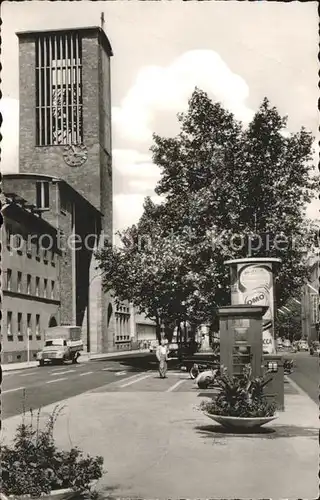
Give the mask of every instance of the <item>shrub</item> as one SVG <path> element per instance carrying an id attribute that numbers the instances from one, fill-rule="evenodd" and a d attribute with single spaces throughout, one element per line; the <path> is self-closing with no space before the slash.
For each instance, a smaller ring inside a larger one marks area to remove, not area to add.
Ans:
<path id="1" fill-rule="evenodd" d="M 263 392 L 264 387 L 273 379 L 266 376 L 253 378 L 251 375 L 251 367 L 246 366 L 241 376 L 229 377 L 225 368 L 216 379 L 216 383 L 219 391 L 217 397 L 207 401 L 203 401 L 200 406 L 201 410 L 214 415 L 241 417 L 264 417 L 273 416 L 276 410 L 276 404 L 268 402 Z"/>
<path id="2" fill-rule="evenodd" d="M 29 424 L 25 424 L 25 413 L 23 413 L 22 423 L 17 427 L 12 446 L 0 445 L 2 476 L 2 484 L 1 491 L 6 495 L 23 495 L 28 494 L 35 498 L 48 493 L 54 490 L 65 488 L 71 488 L 82 493 L 90 490 L 90 483 L 101 478 L 104 472 L 103 467 L 103 458 L 99 456 L 95 457 L 85 456 L 76 446 L 67 451 L 58 449 L 55 443 L 53 432 L 55 423 L 63 407 L 57 406 L 50 415 L 44 428 L 40 430 L 39 424 L 41 409 L 37 412 L 36 424 L 35 426 L 32 410 L 30 410 L 31 420 Z"/>

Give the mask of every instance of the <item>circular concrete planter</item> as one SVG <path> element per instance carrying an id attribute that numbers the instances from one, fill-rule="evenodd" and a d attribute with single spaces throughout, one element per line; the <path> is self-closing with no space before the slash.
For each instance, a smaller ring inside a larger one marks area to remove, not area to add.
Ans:
<path id="1" fill-rule="evenodd" d="M 54 490 L 47 494 L 41 495 L 41 497 L 33 497 L 33 500 L 71 500 L 71 499 L 79 496 L 79 492 L 75 491 L 70 488 L 64 489 Z M 1 493 L 1 500 L 30 500 L 30 495 L 12 495 L 6 496 Z"/>
<path id="2" fill-rule="evenodd" d="M 243 417 L 234 417 L 228 416 L 214 415 L 204 412 L 205 415 L 211 419 L 222 425 L 223 427 L 231 429 L 237 429 L 241 430 L 246 429 L 251 429 L 260 427 L 263 425 L 276 419 L 277 417 L 276 415 L 271 417 L 251 417 L 247 418 Z"/>

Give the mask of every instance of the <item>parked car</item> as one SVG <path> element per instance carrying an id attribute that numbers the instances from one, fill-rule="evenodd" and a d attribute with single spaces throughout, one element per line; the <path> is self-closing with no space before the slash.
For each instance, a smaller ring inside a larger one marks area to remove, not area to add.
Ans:
<path id="1" fill-rule="evenodd" d="M 298 350 L 299 351 L 308 351 L 309 349 L 308 342 L 306 340 L 302 340 L 300 341 L 299 342 L 297 346 Z"/>
<path id="2" fill-rule="evenodd" d="M 315 341 L 311 343 L 309 353 L 310 351 L 310 355 L 314 355 L 315 354 L 319 355 L 320 353 L 320 343 L 319 341 Z"/>
<path id="3" fill-rule="evenodd" d="M 178 357 L 178 353 L 179 347 L 177 343 L 175 342 L 173 342 L 169 344 L 168 349 L 168 357 L 171 358 L 176 358 Z"/>

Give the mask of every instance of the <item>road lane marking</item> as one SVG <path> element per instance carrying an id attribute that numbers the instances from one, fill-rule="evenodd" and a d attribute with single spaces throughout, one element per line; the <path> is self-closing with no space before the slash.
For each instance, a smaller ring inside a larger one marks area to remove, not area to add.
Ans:
<path id="1" fill-rule="evenodd" d="M 21 374 L 18 376 L 22 377 L 26 377 L 40 372 L 31 372 L 26 374 Z"/>
<path id="2" fill-rule="evenodd" d="M 184 380 L 180 380 L 177 382 L 172 386 L 168 389 L 167 390 L 166 392 L 170 392 L 174 391 L 177 387 L 186 381 L 186 379 L 182 379 Z"/>
<path id="3" fill-rule="evenodd" d="M 56 379 L 47 381 L 46 384 L 48 384 L 57 382 L 65 380 L 67 380 L 67 377 L 63 377 L 63 378 Z"/>
<path id="4" fill-rule="evenodd" d="M 124 375 L 128 372 L 124 371 L 118 371 L 120 372 L 116 372 L 115 375 L 118 376 Z"/>
<path id="5" fill-rule="evenodd" d="M 26 388 L 24 387 L 19 387 L 17 388 L 5 390 L 3 391 L 2 389 L 1 394 L 3 394 L 8 393 L 20 390 L 24 390 Z"/>
<path id="6" fill-rule="evenodd" d="M 137 379 L 132 380 L 124 384 L 120 385 L 120 388 L 123 388 L 128 386 L 145 379 L 150 377 L 153 375 L 151 374 L 147 374 Z"/>
<path id="7" fill-rule="evenodd" d="M 72 370 L 68 370 L 59 372 L 54 372 L 56 373 L 53 372 L 49 375 L 53 376 L 52 375 L 54 376 L 55 375 L 60 375 L 68 373 L 74 372 L 77 370 L 73 369 Z"/>
<path id="8" fill-rule="evenodd" d="M 79 374 L 79 377 L 91 374 L 94 372 L 90 371 L 88 372 L 86 372 Z"/>

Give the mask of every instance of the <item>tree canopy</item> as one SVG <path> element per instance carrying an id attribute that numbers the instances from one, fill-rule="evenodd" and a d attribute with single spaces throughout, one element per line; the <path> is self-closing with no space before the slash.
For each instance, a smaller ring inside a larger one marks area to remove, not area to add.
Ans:
<path id="1" fill-rule="evenodd" d="M 247 128 L 220 104 L 212 101 L 205 92 L 196 88 L 190 99 L 187 112 L 179 114 L 180 132 L 176 137 L 168 138 L 154 134 L 152 148 L 153 162 L 161 168 L 161 178 L 156 187 L 156 193 L 162 197 L 162 203 L 156 204 L 146 197 L 142 216 L 139 222 L 121 233 L 122 248 L 107 246 L 97 254 L 104 277 L 105 289 L 113 290 L 116 297 L 134 302 L 137 307 L 151 318 L 171 326 L 184 319 L 194 324 L 206 323 L 214 324 L 217 307 L 230 303 L 229 272 L 224 263 L 225 259 L 251 256 L 280 257 L 282 261 L 276 280 L 276 296 L 279 305 L 285 303 L 291 295 L 296 295 L 308 273 L 303 257 L 312 246 L 314 234 L 311 222 L 306 219 L 306 206 L 316 194 L 317 178 L 311 175 L 313 153 L 312 148 L 313 136 L 303 128 L 292 135 L 286 132 L 287 119 L 280 116 L 276 108 L 265 98 Z"/>

